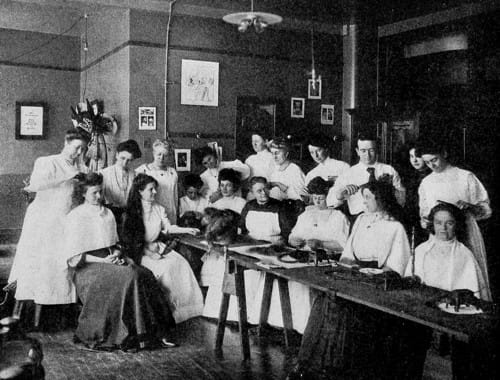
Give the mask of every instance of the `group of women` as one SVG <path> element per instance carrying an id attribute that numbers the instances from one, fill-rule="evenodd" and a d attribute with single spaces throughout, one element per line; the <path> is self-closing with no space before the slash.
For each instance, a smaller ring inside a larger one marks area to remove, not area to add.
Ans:
<path id="1" fill-rule="evenodd" d="M 88 141 L 84 134 L 72 129 L 67 133 L 62 154 L 37 159 L 27 190 L 37 193 L 27 212 L 9 282 L 17 282 L 16 299 L 28 299 L 40 304 L 68 304 L 80 299 L 82 306 L 75 338 L 90 347 L 100 349 L 121 348 L 134 349 L 151 344 L 173 345 L 167 338 L 168 329 L 180 322 L 198 315 L 217 317 L 225 259 L 215 243 L 205 256 L 201 274 L 201 285 L 208 287 L 205 303 L 191 266 L 174 248 L 169 233 L 198 234 L 200 225 L 209 223 L 207 235 L 209 241 L 223 240 L 237 232 L 278 245 L 286 244 L 306 250 L 320 249 L 341 254 L 340 261 L 346 264 L 377 268 L 401 276 L 411 276 L 428 285 L 449 290 L 468 288 L 478 297 L 490 300 L 484 243 L 476 221 L 491 215 L 487 192 L 473 173 L 454 167 L 448 162 L 445 150 L 432 144 L 412 147 L 409 159 L 416 172 L 406 178 L 407 203 L 403 211 L 396 201 L 392 184 L 382 180 L 371 180 L 359 188 L 366 210 L 351 224 L 344 212 L 327 207 L 326 200 L 332 185 L 350 166 L 329 156 L 328 138 L 314 135 L 307 147 L 317 166 L 306 175 L 289 157 L 290 147 L 285 139 L 268 140 L 260 132 L 251 136 L 255 153 L 245 161 L 221 161 L 209 147 L 198 150 L 199 162 L 206 168 L 202 174 L 186 174 L 183 183 L 184 196 L 178 200 L 178 179 L 176 171 L 167 165 L 170 143 L 160 140 L 153 143 L 153 162 L 131 170 L 131 162 L 142 155 L 137 143 L 131 139 L 117 145 L 115 164 L 99 173 L 86 173 L 78 159 Z M 308 288 L 301 284 L 289 282 L 294 328 L 305 335 L 300 357 L 301 363 L 325 360 L 329 365 L 347 360 L 346 350 L 338 346 L 350 347 L 353 330 L 361 324 L 377 323 L 375 319 L 354 318 L 352 308 L 321 297 L 316 298 L 312 307 Z M 259 272 L 245 271 L 250 323 L 258 320 L 264 279 Z M 269 322 L 278 326 L 282 323 L 277 294 L 273 294 Z M 419 235 L 414 264 L 410 265 L 410 246 L 407 231 L 413 227 Z M 217 228 L 222 226 L 232 231 L 218 233 Z M 320 326 L 330 325 L 327 335 Z M 432 232 L 424 243 L 427 229 Z"/>

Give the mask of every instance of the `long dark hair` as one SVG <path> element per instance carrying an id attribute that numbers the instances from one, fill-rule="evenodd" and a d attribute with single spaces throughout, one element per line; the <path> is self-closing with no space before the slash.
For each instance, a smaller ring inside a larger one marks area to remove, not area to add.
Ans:
<path id="1" fill-rule="evenodd" d="M 405 219 L 402 207 L 398 204 L 395 196 L 393 184 L 385 180 L 377 180 L 375 181 L 369 182 L 361 186 L 361 191 L 368 189 L 374 195 L 378 205 L 384 211 L 391 217 L 400 222 L 404 224 Z"/>
<path id="2" fill-rule="evenodd" d="M 136 261 L 141 256 L 143 247 L 144 247 L 145 227 L 143 219 L 143 211 L 140 192 L 143 191 L 148 184 L 153 183 L 158 187 L 158 182 L 152 177 L 146 174 L 140 173 L 134 179 L 127 201 L 127 206 L 125 212 L 125 216 L 121 233 L 121 241 L 123 242 L 127 255 Z"/>
<path id="3" fill-rule="evenodd" d="M 74 208 L 80 205 L 84 202 L 84 196 L 88 188 L 94 186 L 101 186 L 103 182 L 103 178 L 101 174 L 91 172 L 87 174 L 83 173 L 78 173 L 74 178 L 74 182 L 75 180 L 72 196 L 72 204 L 71 208 Z"/>

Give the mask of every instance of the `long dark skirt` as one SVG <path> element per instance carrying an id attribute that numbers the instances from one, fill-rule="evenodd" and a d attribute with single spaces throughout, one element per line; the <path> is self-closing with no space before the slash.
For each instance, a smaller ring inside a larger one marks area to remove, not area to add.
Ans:
<path id="1" fill-rule="evenodd" d="M 174 326 L 175 322 L 163 294 L 151 272 L 144 268 L 134 265 L 121 266 L 101 263 L 87 263 L 82 267 L 77 269 L 75 275 L 75 282 L 78 295 L 83 305 L 74 337 L 91 347 L 107 347 L 111 348 L 128 346 L 140 341 L 146 341 L 165 336 L 167 329 Z"/>
<path id="2" fill-rule="evenodd" d="M 430 342 L 431 331 L 411 322 L 407 322 L 381 312 L 337 298 L 333 299 L 323 294 L 317 296 L 314 302 L 306 329 L 304 333 L 299 355 L 299 365 L 304 369 L 321 372 L 332 377 L 340 377 L 362 379 L 421 379 L 426 352 Z"/>

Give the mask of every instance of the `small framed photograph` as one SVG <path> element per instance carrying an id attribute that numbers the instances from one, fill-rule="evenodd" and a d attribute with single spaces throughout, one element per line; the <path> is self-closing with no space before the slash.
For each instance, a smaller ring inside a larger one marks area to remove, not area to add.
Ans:
<path id="1" fill-rule="evenodd" d="M 46 104 L 42 102 L 16 102 L 16 120 L 15 139 L 45 139 L 46 135 L 46 128 L 48 117 L 48 110 Z"/>
<path id="2" fill-rule="evenodd" d="M 317 80 L 309 79 L 308 82 L 308 99 L 321 99 L 322 87 L 322 83 L 321 79 L 315 79 Z"/>
<path id="3" fill-rule="evenodd" d="M 334 105 L 330 105 L 322 104 L 321 107 L 321 124 L 324 125 L 333 125 L 334 123 Z"/>
<path id="4" fill-rule="evenodd" d="M 190 171 L 191 169 L 191 150 L 189 149 L 175 149 L 174 152 L 175 156 L 175 160 L 176 170 L 179 171 Z"/>
<path id="5" fill-rule="evenodd" d="M 294 118 L 304 118 L 305 103 L 305 99 L 303 98 L 291 98 L 291 117 Z"/>
<path id="6" fill-rule="evenodd" d="M 139 130 L 156 130 L 156 107 L 139 107 Z"/>

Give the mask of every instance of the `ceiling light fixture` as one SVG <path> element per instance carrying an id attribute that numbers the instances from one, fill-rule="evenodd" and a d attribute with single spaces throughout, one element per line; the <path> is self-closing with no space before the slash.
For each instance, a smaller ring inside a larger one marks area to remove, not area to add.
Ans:
<path id="1" fill-rule="evenodd" d="M 251 8 L 250 12 L 244 12 L 232 13 L 225 16 L 223 18 L 224 21 L 231 24 L 238 25 L 238 31 L 242 32 L 246 32 L 252 24 L 256 32 L 259 33 L 263 32 L 269 25 L 280 23 L 282 21 L 282 17 L 274 14 L 262 12 L 254 12 L 253 0 L 251 0 Z"/>

